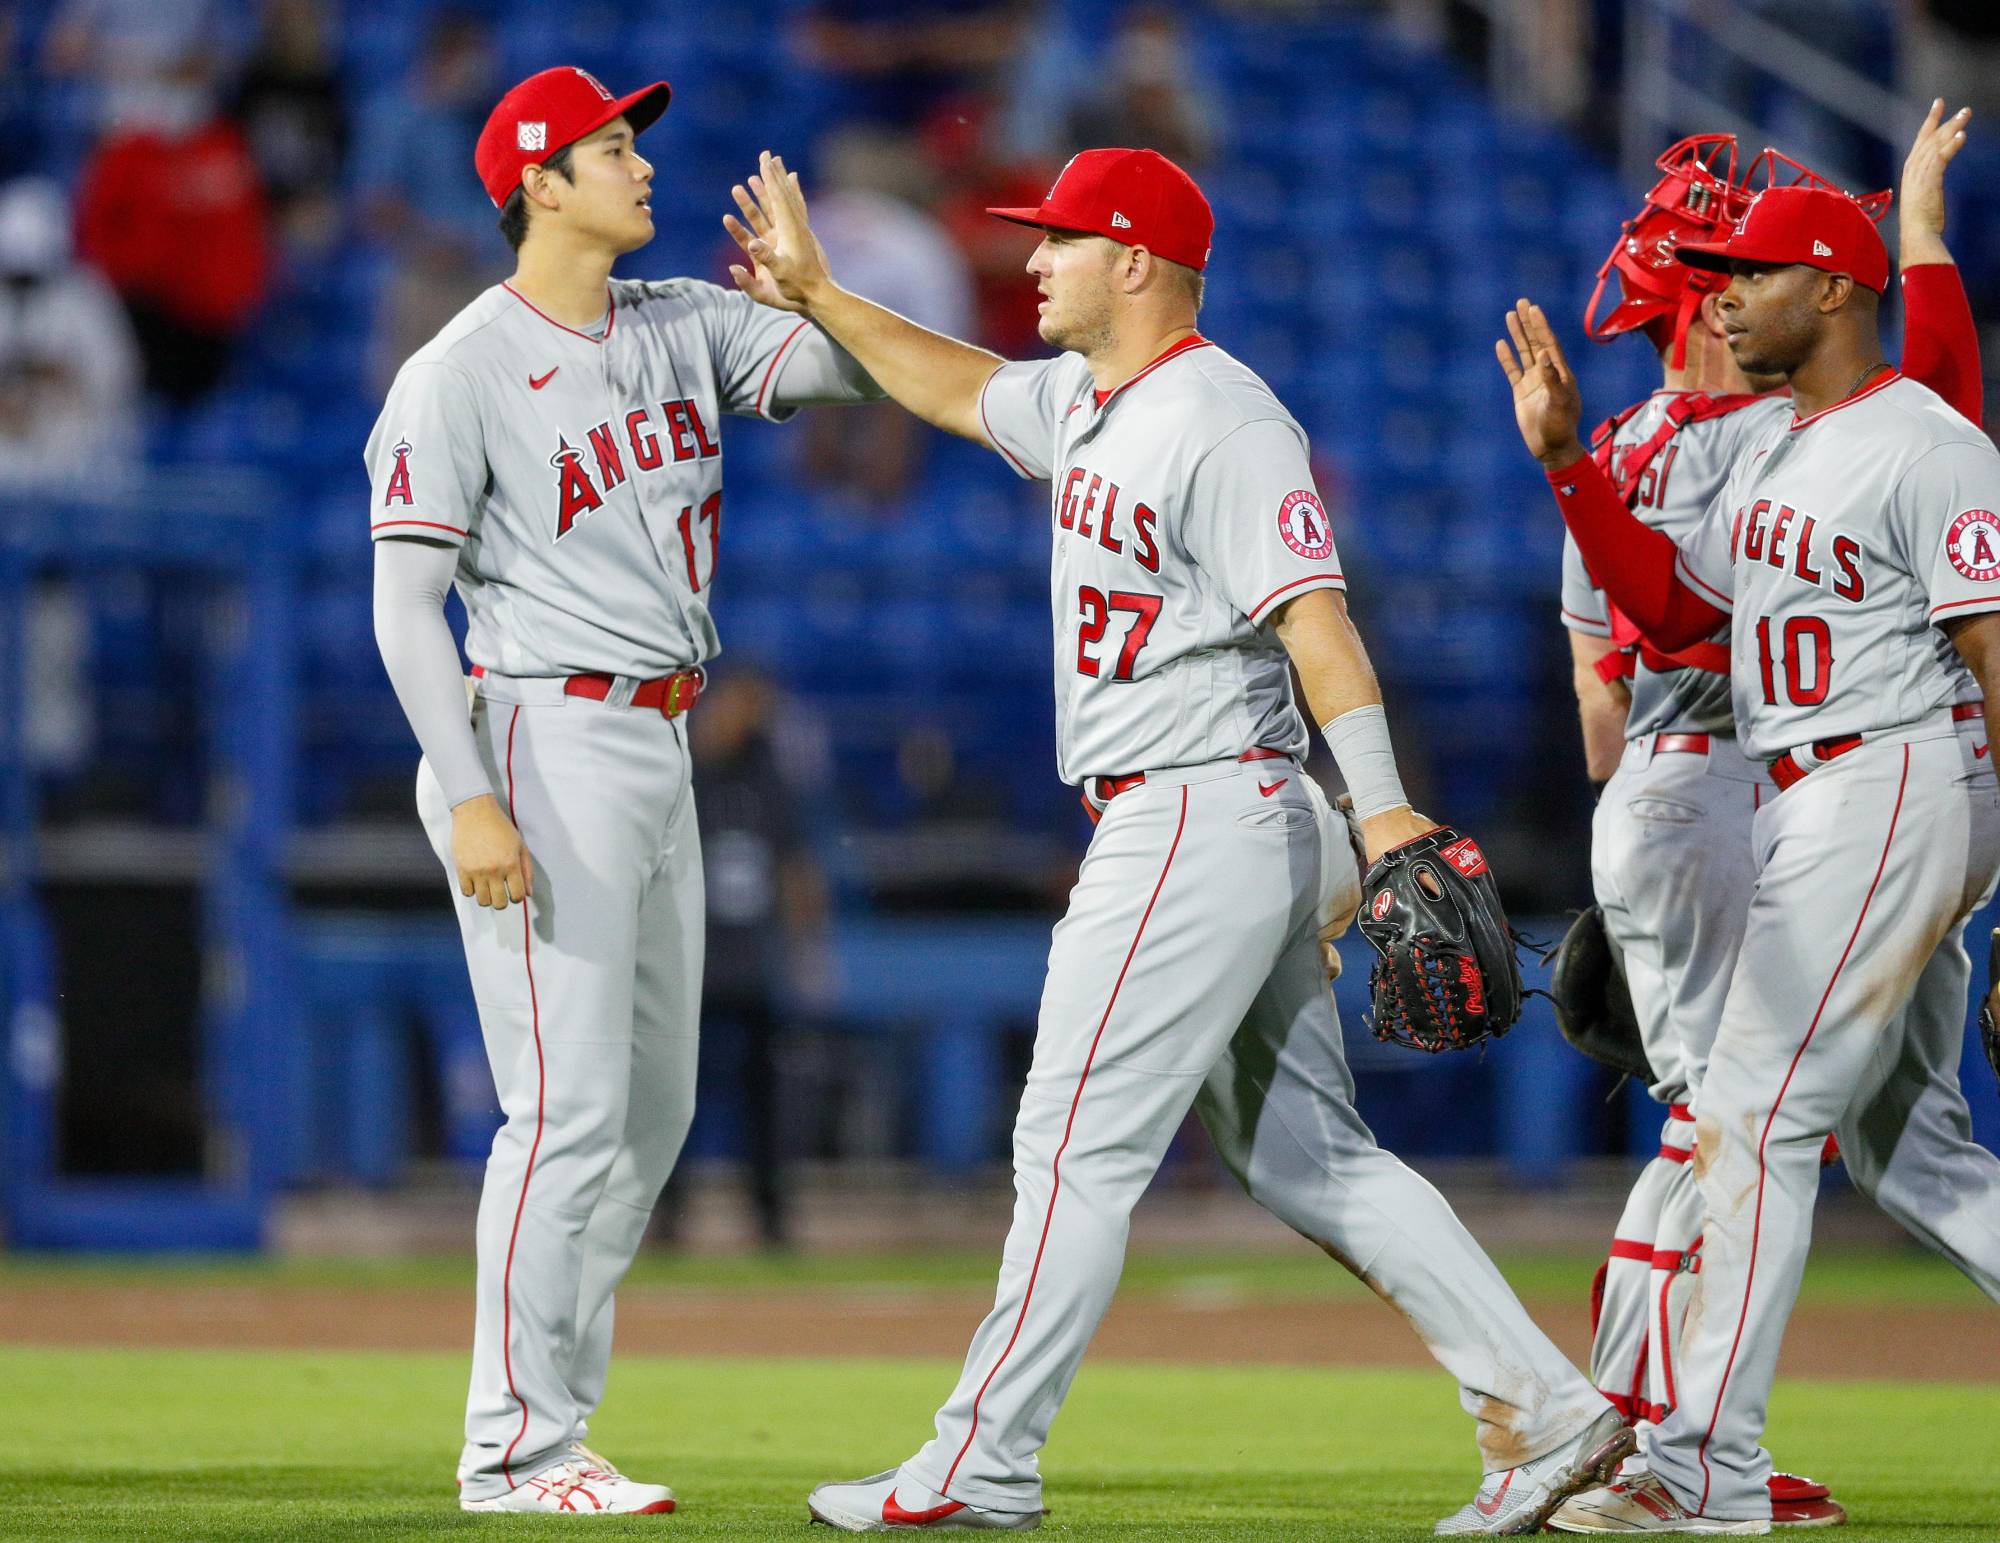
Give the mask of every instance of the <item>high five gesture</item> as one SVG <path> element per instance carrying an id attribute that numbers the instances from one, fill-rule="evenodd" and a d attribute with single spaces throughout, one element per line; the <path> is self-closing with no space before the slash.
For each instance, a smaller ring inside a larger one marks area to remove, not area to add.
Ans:
<path id="1" fill-rule="evenodd" d="M 812 297 L 831 281 L 825 252 L 810 229 L 806 205 L 798 174 L 787 169 L 781 158 L 766 150 L 759 155 L 760 172 L 730 190 L 743 218 L 724 214 L 723 225 L 749 260 L 749 265 L 732 264 L 729 271 L 740 289 L 764 305 L 808 315 Z"/>
<path id="2" fill-rule="evenodd" d="M 1523 298 L 1505 318 L 1510 340 L 1496 340 L 1496 355 L 1512 389 L 1517 424 L 1531 453 L 1551 470 L 1573 463 L 1585 453 L 1577 433 L 1581 415 L 1581 397 L 1574 377 L 1542 309 Z"/>

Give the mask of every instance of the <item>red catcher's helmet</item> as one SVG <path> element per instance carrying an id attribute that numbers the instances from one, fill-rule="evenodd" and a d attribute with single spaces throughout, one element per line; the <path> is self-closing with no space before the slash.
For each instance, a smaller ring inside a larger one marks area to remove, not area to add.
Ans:
<path id="1" fill-rule="evenodd" d="M 1658 346 L 1673 345 L 1672 368 L 1685 365 L 1685 334 L 1704 295 L 1726 287 L 1726 277 L 1689 268 L 1675 256 L 1682 242 L 1714 240 L 1726 235 L 1747 205 L 1748 193 L 1735 182 L 1737 143 L 1734 134 L 1704 134 L 1685 137 L 1658 157 L 1661 180 L 1649 191 L 1640 214 L 1624 223 L 1618 242 L 1600 268 L 1584 319 L 1586 334 L 1599 342 L 1643 326 Z M 1599 322 L 1595 315 L 1607 281 L 1615 269 L 1621 290 L 1621 301 Z M 1756 164 L 1784 160 L 1767 150 Z"/>
<path id="2" fill-rule="evenodd" d="M 1893 203 L 1893 192 L 1887 189 L 1865 195 L 1852 195 L 1821 174 L 1773 148 L 1766 147 L 1751 161 L 1738 190 L 1740 204 L 1737 213 L 1739 217 L 1756 195 L 1773 187 L 1794 186 L 1828 189 L 1853 198 L 1870 220 L 1879 225 Z"/>

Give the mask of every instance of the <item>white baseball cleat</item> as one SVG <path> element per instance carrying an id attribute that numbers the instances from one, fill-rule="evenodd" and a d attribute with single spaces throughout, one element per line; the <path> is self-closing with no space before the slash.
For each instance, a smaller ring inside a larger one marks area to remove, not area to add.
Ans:
<path id="1" fill-rule="evenodd" d="M 527 1479 L 506 1494 L 483 1500 L 460 1499 L 462 1511 L 587 1515 L 668 1514 L 677 1506 L 671 1490 L 665 1486 L 636 1483 L 589 1454 L 572 1457 Z M 578 1443 L 571 1450 L 587 1452 Z"/>
<path id="2" fill-rule="evenodd" d="M 892 1469 L 865 1479 L 820 1485 L 807 1497 L 810 1520 L 855 1533 L 927 1528 L 976 1528 L 1006 1530 L 1030 1530 L 1040 1526 L 1043 1511 L 1015 1512 L 995 1510 L 955 1501 L 915 1481 L 899 1481 L 900 1469 Z"/>
<path id="3" fill-rule="evenodd" d="M 1475 1498 L 1459 1511 L 1435 1524 L 1435 1535 L 1513 1535 L 1537 1532 L 1567 1498 L 1591 1485 L 1604 1483 L 1635 1448 L 1637 1438 L 1616 1410 L 1608 1408 L 1579 1435 L 1549 1453 L 1511 1469 L 1487 1474 Z"/>
<path id="4" fill-rule="evenodd" d="M 1552 1530 L 1575 1533 L 1671 1533 L 1759 1535 L 1771 1532 L 1769 1519 L 1737 1519 L 1710 1517 L 1690 1512 L 1655 1475 L 1645 1473 L 1578 1494 L 1561 1505 L 1547 1521 Z"/>

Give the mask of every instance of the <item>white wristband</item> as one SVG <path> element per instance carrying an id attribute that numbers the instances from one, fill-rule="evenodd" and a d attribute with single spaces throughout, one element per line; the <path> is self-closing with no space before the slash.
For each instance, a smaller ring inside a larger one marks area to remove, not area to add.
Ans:
<path id="1" fill-rule="evenodd" d="M 1353 800 L 1355 817 L 1360 821 L 1409 803 L 1397 771 L 1383 706 L 1373 703 L 1342 714 L 1322 727 L 1321 731 L 1339 767 Z"/>

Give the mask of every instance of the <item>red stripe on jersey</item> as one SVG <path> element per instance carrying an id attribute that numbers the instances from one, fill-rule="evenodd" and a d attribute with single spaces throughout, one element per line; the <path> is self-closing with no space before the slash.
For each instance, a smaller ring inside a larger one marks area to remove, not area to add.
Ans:
<path id="1" fill-rule="evenodd" d="M 1733 610 L 1733 597 L 1709 584 L 1694 572 L 1682 555 L 1676 561 L 1676 576 L 1680 578 L 1704 600 L 1726 610 Z"/>
<path id="2" fill-rule="evenodd" d="M 555 320 L 537 307 L 509 283 L 503 281 L 502 287 L 540 318 L 559 329 L 598 345 L 608 340 L 615 322 L 615 301 L 607 289 L 607 308 L 604 338 L 598 338 Z"/>
<path id="3" fill-rule="evenodd" d="M 810 323 L 802 320 L 784 340 L 774 354 L 759 386 L 753 409 L 760 416 L 763 412 L 767 393 L 780 363 L 794 342 Z"/>
<path id="4" fill-rule="evenodd" d="M 1307 576 L 1282 586 L 1268 595 L 1247 613 L 1250 620 L 1254 621 L 1279 597 L 1303 586 L 1323 583 L 1330 580 L 1344 584 L 1344 575 L 1338 571 Z"/>
<path id="5" fill-rule="evenodd" d="M 421 520 L 393 520 L 375 523 L 370 526 L 371 532 L 391 527 L 412 526 L 441 530 L 462 536 L 470 534 L 467 530 L 441 523 Z"/>
<path id="6" fill-rule="evenodd" d="M 1796 415 L 1790 429 L 1794 432 L 1840 409 L 1866 399 L 1903 378 L 1901 372 L 1892 368 L 1890 374 L 1884 379 L 1803 418 Z"/>
<path id="7" fill-rule="evenodd" d="M 987 389 L 1000 372 L 997 368 L 991 372 L 982 384 L 978 396 L 978 408 L 981 426 L 988 440 L 1023 477 L 1033 480 L 1033 474 L 1028 467 L 1005 446 L 991 428 L 984 405 Z M 1071 412 L 1076 409 L 1072 405 Z"/>

